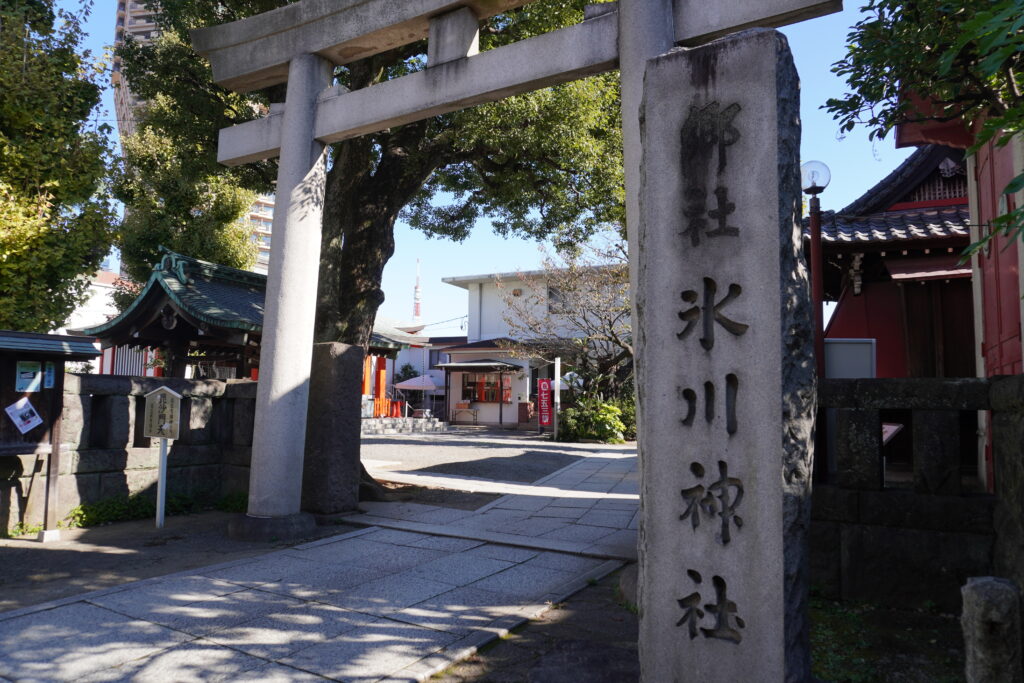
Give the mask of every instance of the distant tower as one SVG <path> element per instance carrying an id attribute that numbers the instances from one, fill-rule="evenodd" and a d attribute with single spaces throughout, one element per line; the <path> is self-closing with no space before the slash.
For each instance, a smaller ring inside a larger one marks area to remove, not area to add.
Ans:
<path id="1" fill-rule="evenodd" d="M 421 322 L 421 297 L 420 274 L 420 260 L 417 258 L 416 281 L 414 291 L 413 322 L 417 323 Z"/>

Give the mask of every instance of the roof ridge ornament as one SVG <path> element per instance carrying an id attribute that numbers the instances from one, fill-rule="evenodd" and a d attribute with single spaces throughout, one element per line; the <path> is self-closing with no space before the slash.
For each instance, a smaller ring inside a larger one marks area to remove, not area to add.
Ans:
<path id="1" fill-rule="evenodd" d="M 164 255 L 157 270 L 165 272 L 173 275 L 184 285 L 189 285 L 194 284 L 194 280 L 189 275 L 187 269 L 188 264 L 186 258 L 172 251 L 165 247 L 161 246 L 159 248 Z"/>

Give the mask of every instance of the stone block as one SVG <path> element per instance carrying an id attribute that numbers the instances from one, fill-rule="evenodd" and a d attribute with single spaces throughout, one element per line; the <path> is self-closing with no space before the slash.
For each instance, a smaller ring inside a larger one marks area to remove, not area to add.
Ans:
<path id="1" fill-rule="evenodd" d="M 883 485 L 883 473 L 881 451 L 881 425 L 880 414 L 875 410 L 858 410 L 836 409 L 836 478 L 838 486 L 848 489 L 881 489 Z"/>
<path id="2" fill-rule="evenodd" d="M 0 482 L 15 480 L 25 477 L 30 477 L 34 474 L 45 472 L 47 456 L 39 454 L 22 454 L 0 457 Z"/>
<path id="3" fill-rule="evenodd" d="M 11 529 L 23 519 L 22 513 L 25 500 L 25 489 L 20 479 L 0 481 L 0 531 Z"/>
<path id="4" fill-rule="evenodd" d="M 360 471 L 359 451 L 360 447 L 361 410 L 360 391 L 363 367 L 363 353 L 361 348 L 336 343 L 314 344 L 310 386 L 309 410 L 306 437 L 306 451 L 303 469 L 302 510 L 321 514 L 332 514 L 357 508 Z"/>
<path id="5" fill-rule="evenodd" d="M 986 535 L 994 534 L 993 519 L 994 497 L 985 495 L 971 496 L 947 496 L 925 495 L 903 490 L 886 490 L 882 491 L 862 491 L 857 493 L 860 499 L 860 522 L 869 525 L 939 531 L 965 532 Z"/>
<path id="6" fill-rule="evenodd" d="M 170 449 L 168 458 L 170 466 L 180 466 L 219 465 L 222 461 L 222 450 L 220 446 L 215 444 L 196 445 L 180 444 L 176 442 Z M 158 449 L 154 449 L 154 453 L 158 453 Z"/>
<path id="7" fill-rule="evenodd" d="M 849 522 L 857 522 L 859 518 L 859 499 L 857 491 L 843 489 L 837 486 L 816 484 L 813 489 L 812 519 L 824 521 Z"/>
<path id="8" fill-rule="evenodd" d="M 82 474 L 62 476 L 59 481 L 61 517 L 65 516 L 69 510 L 79 505 L 92 503 L 100 500 L 100 474 L 92 473 L 90 474 Z"/>
<path id="9" fill-rule="evenodd" d="M 251 462 L 251 446 L 226 446 L 221 448 L 221 462 L 226 465 L 231 465 L 243 467 L 248 469 Z"/>
<path id="10" fill-rule="evenodd" d="M 72 471 L 77 474 L 96 472 L 121 472 L 127 467 L 128 459 L 128 451 L 124 449 L 87 449 L 76 452 L 70 460 Z"/>
<path id="11" fill-rule="evenodd" d="M 75 448 L 81 444 L 88 445 L 88 426 L 86 412 L 86 403 L 90 402 L 90 397 L 66 392 L 63 397 L 63 406 L 61 432 L 61 441 Z"/>
<path id="12" fill-rule="evenodd" d="M 639 397 L 643 514 L 640 542 L 640 652 L 645 680 L 746 680 L 755 669 L 763 680 L 802 680 L 810 676 L 805 615 L 808 565 L 806 541 L 811 509 L 810 470 L 814 402 L 810 295 L 799 228 L 799 83 L 784 37 L 774 32 L 755 29 L 691 50 L 674 50 L 647 62 L 641 118 L 641 219 L 636 229 L 636 272 L 637 385 Z M 727 599 L 732 617 L 708 608 Z M 708 495 L 716 500 L 710 515 L 698 508 Z"/>
<path id="13" fill-rule="evenodd" d="M 158 469 L 133 470 L 129 470 L 124 473 L 124 478 L 127 486 L 131 494 L 143 493 L 149 495 L 155 496 L 158 476 Z"/>
<path id="14" fill-rule="evenodd" d="M 991 577 L 972 577 L 962 589 L 963 609 L 961 619 L 966 658 L 965 672 L 968 683 L 1022 683 L 1024 676 L 1022 665 L 1021 594 L 1013 581 Z"/>
<path id="15" fill-rule="evenodd" d="M 988 409 L 990 405 L 990 381 L 983 378 L 875 378 L 871 379 L 824 379 L 819 386 L 819 398 L 823 406 L 856 410 L 904 409 L 923 410 L 979 410 Z"/>
<path id="16" fill-rule="evenodd" d="M 994 410 L 992 414 L 992 433 L 996 506 L 994 513 L 994 523 L 996 534 L 994 557 L 995 572 L 999 575 L 1011 579 L 1019 586 L 1024 585 L 1024 456 L 1020 447 L 1024 442 L 1024 422 L 1020 413 Z M 1017 387 L 1006 380 L 999 380 L 997 385 L 1007 390 Z M 1008 399 L 1005 405 L 1011 405 Z"/>
<path id="17" fill-rule="evenodd" d="M 126 476 L 124 472 L 106 472 L 100 474 L 99 489 L 100 499 L 128 496 L 130 492 Z"/>
<path id="18" fill-rule="evenodd" d="M 210 500 L 219 497 L 221 485 L 218 479 L 221 469 L 219 465 L 198 465 L 184 468 L 184 478 L 185 495 L 193 496 L 201 500 Z"/>
<path id="19" fill-rule="evenodd" d="M 136 470 L 155 469 L 159 467 L 159 446 L 151 448 L 132 448 L 127 450 L 127 455 L 124 470 Z"/>
<path id="20" fill-rule="evenodd" d="M 179 441 L 186 444 L 204 444 L 212 442 L 214 438 L 215 423 L 214 416 L 214 403 L 212 399 L 203 397 L 194 397 L 182 402 L 182 423 Z"/>
<path id="21" fill-rule="evenodd" d="M 238 493 L 245 493 L 248 491 L 250 472 L 249 467 L 243 467 L 225 464 L 220 468 L 220 495 L 225 496 Z"/>
<path id="22" fill-rule="evenodd" d="M 975 534 L 942 532 L 856 525 L 843 525 L 841 529 L 841 575 L 843 599 L 880 601 L 890 605 L 915 608 L 931 602 L 944 611 L 957 613 L 960 608 L 960 588 L 970 576 L 988 574 L 991 570 L 992 537 Z"/>
<path id="23" fill-rule="evenodd" d="M 1020 375 L 1010 376 L 991 379 L 990 394 L 991 408 L 996 411 L 1020 414 L 1024 414 L 1024 376 Z"/>
<path id="24" fill-rule="evenodd" d="M 841 523 L 835 522 L 814 520 L 811 525 L 809 535 L 810 580 L 811 586 L 823 596 L 835 599 L 841 595 Z"/>
<path id="25" fill-rule="evenodd" d="M 105 447 L 110 448 L 126 448 L 133 442 L 134 434 L 134 417 L 133 404 L 128 396 L 111 395 L 104 398 L 106 405 L 106 413 L 107 425 Z"/>
<path id="26" fill-rule="evenodd" d="M 83 393 L 81 389 L 81 379 L 82 375 L 71 373 L 65 373 L 63 390 L 66 395 L 79 395 Z"/>
<path id="27" fill-rule="evenodd" d="M 961 490 L 960 457 L 960 424 L 958 411 L 930 410 L 914 410 L 913 415 L 913 452 L 914 490 L 920 493 L 948 495 L 958 495 Z"/>
<path id="28" fill-rule="evenodd" d="M 451 61 L 468 57 L 479 53 L 479 21 L 474 11 L 466 6 L 431 18 L 429 24 L 428 47 L 428 57 L 427 64 L 429 68 Z"/>
<path id="29" fill-rule="evenodd" d="M 132 392 L 133 383 L 131 377 L 118 375 L 109 375 L 89 374 L 79 376 L 79 393 L 84 395 L 101 396 L 117 395 L 126 396 Z"/>
<path id="30" fill-rule="evenodd" d="M 255 400 L 257 393 L 258 383 L 250 380 L 239 380 L 227 380 L 224 392 L 223 397 L 227 399 L 242 400 Z"/>
<path id="31" fill-rule="evenodd" d="M 254 426 L 255 410 L 255 400 L 240 398 L 233 400 L 232 419 L 232 435 L 231 444 L 238 446 L 251 446 Z"/>

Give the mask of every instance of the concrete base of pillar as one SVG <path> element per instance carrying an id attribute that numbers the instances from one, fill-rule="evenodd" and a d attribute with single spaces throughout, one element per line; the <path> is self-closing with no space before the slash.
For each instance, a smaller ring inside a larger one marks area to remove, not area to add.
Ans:
<path id="1" fill-rule="evenodd" d="M 244 514 L 239 515 L 230 520 L 228 528 L 228 536 L 234 540 L 258 542 L 271 542 L 296 539 L 312 536 L 317 525 L 314 516 L 305 512 L 281 517 L 255 517 Z"/>
<path id="2" fill-rule="evenodd" d="M 59 529 L 47 529 L 39 532 L 37 536 L 37 540 L 42 543 L 53 542 L 61 541 L 61 533 Z"/>

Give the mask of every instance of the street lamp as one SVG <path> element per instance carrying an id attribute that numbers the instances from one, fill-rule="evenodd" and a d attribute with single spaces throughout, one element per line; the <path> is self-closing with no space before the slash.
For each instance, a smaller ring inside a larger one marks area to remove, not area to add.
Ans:
<path id="1" fill-rule="evenodd" d="M 817 374 L 819 378 L 824 378 L 825 364 L 824 349 L 823 308 L 824 287 L 823 276 L 823 260 L 821 238 L 821 213 L 818 195 L 828 186 L 831 178 L 829 169 L 824 163 L 817 161 L 808 161 L 801 166 L 801 184 L 803 192 L 810 195 L 809 206 L 810 250 L 811 262 L 810 266 L 812 279 L 812 302 L 814 313 L 814 348 Z"/>

